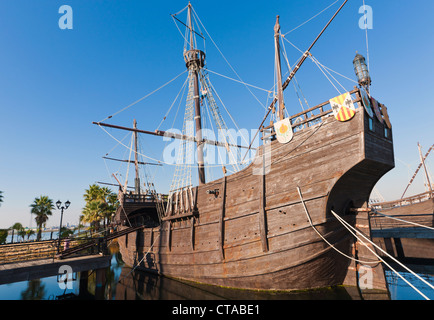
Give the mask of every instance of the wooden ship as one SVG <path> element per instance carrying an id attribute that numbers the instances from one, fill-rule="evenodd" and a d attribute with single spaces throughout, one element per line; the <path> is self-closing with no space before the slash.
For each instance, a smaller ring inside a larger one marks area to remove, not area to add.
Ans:
<path id="1" fill-rule="evenodd" d="M 121 230 L 140 225 L 144 227 L 118 239 L 123 260 L 129 266 L 175 278 L 213 285 L 246 289 L 279 290 L 309 289 L 343 284 L 358 285 L 360 265 L 372 262 L 373 278 L 371 289 L 387 290 L 383 269 L 377 258 L 354 238 L 331 213 L 332 210 L 370 237 L 370 221 L 366 210 L 370 194 L 374 186 L 383 175 L 394 167 L 394 159 L 392 133 L 386 107 L 378 104 L 369 94 L 370 78 L 363 57 L 357 55 L 353 63 L 360 85 L 338 99 L 332 99 L 289 117 L 284 116 L 283 92 L 310 53 L 311 49 L 347 1 L 345 1 L 301 58 L 286 80 L 282 81 L 280 66 L 280 28 L 278 18 L 275 27 L 276 71 L 278 75 L 277 92 L 260 127 L 263 143 L 257 149 L 253 161 L 241 170 L 212 181 L 205 181 L 204 144 L 221 146 L 228 150 L 237 146 L 227 141 L 208 141 L 201 136 L 201 106 L 200 87 L 211 92 L 204 77 L 205 53 L 195 47 L 194 37 L 199 34 L 192 27 L 192 5 L 188 3 L 186 24 L 189 40 L 184 55 L 189 81 L 186 114 L 195 121 L 195 132 L 183 131 L 182 135 L 169 134 L 161 131 L 149 131 L 123 127 L 101 122 L 96 125 L 162 136 L 166 134 L 181 141 L 184 152 L 195 143 L 197 152 L 199 185 L 173 183 L 166 199 L 154 198 L 150 209 L 134 201 L 138 190 L 129 195 L 123 194 L 122 206 L 115 216 Z M 263 125 L 270 114 L 275 114 L 276 123 Z M 127 222 L 126 217 L 146 217 Z M 376 114 L 372 113 L 371 102 L 375 102 Z M 216 120 L 221 120 L 216 112 Z"/>
<path id="2" fill-rule="evenodd" d="M 420 162 L 418 166 L 406 187 L 400 199 L 391 201 L 372 203 L 371 207 L 388 215 L 406 215 L 429 214 L 434 214 L 434 195 L 432 179 L 426 165 L 426 160 L 430 153 L 434 148 L 433 144 L 423 156 L 422 151 L 422 147 L 418 142 L 418 146 L 420 158 Z M 423 168 L 425 183 L 425 192 L 410 196 L 404 197 L 407 191 L 414 181 L 421 168 Z"/>
<path id="3" fill-rule="evenodd" d="M 406 187 L 400 199 L 392 201 L 374 202 L 370 204 L 373 213 L 371 217 L 371 227 L 374 231 L 374 242 L 390 255 L 398 259 L 402 262 L 407 262 L 413 264 L 428 265 L 433 263 L 434 259 L 434 253 L 432 249 L 434 245 L 433 233 L 432 230 L 434 226 L 434 196 L 432 180 L 426 164 L 426 159 L 434 148 L 433 144 L 423 157 L 422 152 L 422 146 L 418 143 L 420 162 L 417 168 Z M 409 196 L 404 196 L 423 167 L 425 182 L 425 192 Z"/>

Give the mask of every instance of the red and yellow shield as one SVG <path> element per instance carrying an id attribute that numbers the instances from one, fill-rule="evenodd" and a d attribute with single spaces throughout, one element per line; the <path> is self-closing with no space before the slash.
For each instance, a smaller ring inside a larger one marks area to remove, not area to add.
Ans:
<path id="1" fill-rule="evenodd" d="M 330 99 L 330 104 L 332 108 L 335 118 L 340 121 L 347 121 L 353 118 L 355 114 L 355 108 L 350 94 L 348 92 L 344 94 L 343 94 L 332 99 Z"/>

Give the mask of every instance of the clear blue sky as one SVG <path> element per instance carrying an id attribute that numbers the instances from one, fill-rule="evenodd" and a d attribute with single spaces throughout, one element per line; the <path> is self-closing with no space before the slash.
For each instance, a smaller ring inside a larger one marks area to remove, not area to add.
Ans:
<path id="1" fill-rule="evenodd" d="M 100 158 L 116 146 L 116 142 L 91 122 L 103 119 L 147 94 L 185 70 L 182 54 L 183 40 L 170 15 L 186 7 L 187 1 L 156 1 L 134 0 L 123 1 L 79 0 L 1 0 L 0 8 L 0 188 L 4 193 L 4 202 L 0 208 L 0 227 L 10 227 L 14 222 L 35 226 L 29 206 L 37 196 L 47 195 L 54 200 L 71 201 L 71 206 L 65 213 L 64 222 L 76 223 L 84 204 L 82 196 L 88 186 L 97 181 L 113 182 L 109 173 L 117 170 L 117 166 Z M 373 29 L 368 31 L 372 95 L 387 106 L 392 121 L 395 146 L 396 167 L 378 183 L 377 188 L 386 200 L 392 200 L 400 196 L 419 162 L 417 142 L 422 144 L 424 152 L 434 142 L 432 90 L 433 86 L 434 26 L 434 2 L 427 0 L 409 1 L 365 0 L 373 9 Z M 227 59 L 245 82 L 267 89 L 273 87 L 274 61 L 273 28 L 277 13 L 281 18 L 282 34 L 290 31 L 332 4 L 335 0 L 199 1 L 191 1 L 201 20 Z M 348 77 L 355 79 L 352 63 L 356 50 L 366 56 L 365 31 L 359 28 L 361 0 L 350 0 L 311 52 L 323 64 Z M 154 95 L 110 119 L 110 123 L 129 126 L 136 117 L 140 128 L 152 131 L 158 126 L 185 80 L 185 74 Z M 211 80 L 240 127 L 249 129 L 257 128 L 264 114 L 264 109 L 242 85 L 210 73 Z M 306 62 L 296 76 L 311 107 L 337 95 L 336 91 L 310 60 Z M 288 39 L 304 51 L 343 1 L 339 1 L 320 15 L 287 35 Z M 209 39 L 206 44 L 208 69 L 232 77 L 236 76 Z M 73 30 L 61 30 L 58 25 L 60 5 L 69 4 L 73 10 Z M 292 88 L 288 88 L 285 96 L 290 114 L 301 110 Z M 161 191 L 167 191 L 171 168 L 163 168 L 158 172 Z M 143 137 L 149 156 L 159 158 L 161 150 L 155 152 L 155 139 Z M 299 52 L 284 42 L 292 65 L 300 56 Z M 409 194 L 424 191 L 420 174 Z M 58 225 L 60 216 L 56 209 L 46 225 Z M 265 106 L 267 95 L 263 91 L 251 89 Z M 349 90 L 354 86 L 353 82 L 337 76 L 338 80 Z M 160 129 L 168 129 L 172 120 L 168 119 Z M 432 154 L 427 166 L 434 167 Z M 118 138 L 123 138 L 127 132 L 116 133 Z"/>

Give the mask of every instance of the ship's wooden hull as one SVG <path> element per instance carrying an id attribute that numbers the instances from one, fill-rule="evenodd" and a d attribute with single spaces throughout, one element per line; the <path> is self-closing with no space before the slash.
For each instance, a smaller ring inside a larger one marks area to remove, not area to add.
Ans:
<path id="1" fill-rule="evenodd" d="M 295 133 L 292 142 L 284 144 L 274 141 L 267 147 L 259 148 L 254 163 L 240 172 L 194 188 L 195 212 L 190 214 L 179 212 L 164 217 L 160 226 L 156 228 L 147 228 L 119 239 L 122 257 L 126 264 L 172 277 L 216 285 L 250 289 L 285 290 L 315 288 L 341 284 L 347 279 L 351 260 L 343 255 L 354 255 L 354 239 L 344 227 L 330 214 L 330 209 L 342 216 L 355 226 L 358 216 L 349 213 L 351 207 L 366 207 L 372 188 L 381 177 L 394 166 L 392 136 L 384 137 L 384 126 L 374 119 L 374 132 L 369 130 L 368 115 L 359 107 L 354 118 L 346 122 L 339 122 L 332 116 L 324 117 L 322 122 Z M 312 227 L 311 223 L 329 243 L 325 242 Z M 369 236 L 369 220 L 368 225 L 363 231 Z M 210 190 L 219 190 L 216 194 L 209 193 Z M 299 187 L 302 195 L 301 200 L 297 187 Z M 260 174 L 263 168 L 266 175 Z"/>

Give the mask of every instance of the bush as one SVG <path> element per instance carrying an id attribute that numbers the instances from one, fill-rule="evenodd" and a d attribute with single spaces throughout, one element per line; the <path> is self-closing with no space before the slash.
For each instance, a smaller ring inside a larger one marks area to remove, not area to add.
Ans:
<path id="1" fill-rule="evenodd" d="M 6 243 L 6 239 L 8 235 L 8 229 L 0 229 L 0 244 L 4 244 Z"/>

